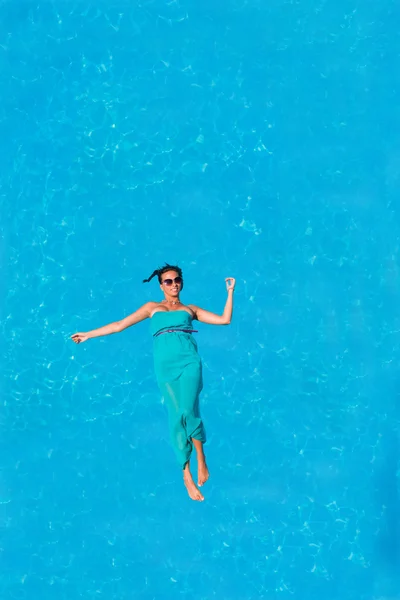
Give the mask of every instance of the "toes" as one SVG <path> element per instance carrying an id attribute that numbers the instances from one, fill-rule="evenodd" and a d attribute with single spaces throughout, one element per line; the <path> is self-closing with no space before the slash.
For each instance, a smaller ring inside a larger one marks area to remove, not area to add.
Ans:
<path id="1" fill-rule="evenodd" d="M 207 471 L 207 474 L 198 477 L 198 486 L 203 486 L 209 478 L 209 474 Z"/>
<path id="2" fill-rule="evenodd" d="M 202 501 L 205 499 L 204 498 L 200 492 L 196 487 L 193 481 L 190 482 L 185 480 L 185 485 L 187 489 L 188 494 L 191 499 L 197 501 Z"/>

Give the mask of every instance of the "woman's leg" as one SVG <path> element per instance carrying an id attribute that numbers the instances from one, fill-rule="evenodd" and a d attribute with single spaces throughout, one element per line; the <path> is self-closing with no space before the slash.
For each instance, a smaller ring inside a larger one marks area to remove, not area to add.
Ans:
<path id="1" fill-rule="evenodd" d="M 190 460 L 186 464 L 183 472 L 184 484 L 188 492 L 190 498 L 199 501 L 203 501 L 204 497 L 199 490 L 194 482 L 190 469 Z"/>
<path id="2" fill-rule="evenodd" d="M 206 432 L 201 417 L 199 407 L 199 396 L 202 389 L 202 383 L 201 370 L 194 372 L 192 377 L 184 377 L 180 380 L 181 386 L 180 395 L 182 399 L 182 409 L 185 421 L 186 429 L 188 435 L 195 448 L 197 457 L 198 469 L 198 485 L 201 486 L 208 480 L 209 474 L 206 462 L 203 445 L 206 441 Z"/>
<path id="3" fill-rule="evenodd" d="M 203 444 L 191 437 L 194 435 L 205 441 L 205 434 L 203 425 L 200 417 L 194 408 L 196 396 L 193 395 L 197 388 L 196 381 L 180 379 L 172 382 L 166 383 L 160 387 L 167 405 L 169 421 L 170 439 L 178 461 L 182 466 L 184 479 L 184 483 L 190 497 L 194 500 L 202 501 L 204 498 L 195 484 L 190 469 L 190 460 L 194 444 Z"/>
<path id="4" fill-rule="evenodd" d="M 196 439 L 192 438 L 193 443 L 196 451 L 198 467 L 198 485 L 201 486 L 209 479 L 209 473 L 203 448 L 203 442 Z"/>

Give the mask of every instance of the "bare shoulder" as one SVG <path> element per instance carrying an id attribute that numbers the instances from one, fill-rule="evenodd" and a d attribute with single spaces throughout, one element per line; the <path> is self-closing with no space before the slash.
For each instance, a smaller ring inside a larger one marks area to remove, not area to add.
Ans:
<path id="1" fill-rule="evenodd" d="M 118 329 L 116 330 L 121 331 L 146 319 L 151 317 L 152 306 L 157 303 L 151 302 L 147 302 L 141 306 L 134 312 L 123 319 L 117 322 Z"/>
<path id="2" fill-rule="evenodd" d="M 140 306 L 132 315 L 133 316 L 142 320 L 150 317 L 152 312 L 157 304 L 156 302 L 149 301 Z"/>
<path id="3" fill-rule="evenodd" d="M 142 307 L 142 309 L 146 311 L 149 315 L 150 316 L 151 314 L 160 303 L 155 301 L 148 301 L 150 302 L 146 302 Z"/>

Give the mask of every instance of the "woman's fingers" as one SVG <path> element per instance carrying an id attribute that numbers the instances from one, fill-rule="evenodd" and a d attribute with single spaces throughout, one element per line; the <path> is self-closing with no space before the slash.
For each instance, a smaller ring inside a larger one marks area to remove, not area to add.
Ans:
<path id="1" fill-rule="evenodd" d="M 71 339 L 76 343 L 80 343 L 86 340 L 86 334 L 82 333 L 76 333 L 71 336 Z"/>

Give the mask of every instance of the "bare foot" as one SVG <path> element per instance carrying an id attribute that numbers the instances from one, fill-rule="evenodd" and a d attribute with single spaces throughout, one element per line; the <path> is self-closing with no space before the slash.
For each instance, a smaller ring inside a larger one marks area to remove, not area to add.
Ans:
<path id="1" fill-rule="evenodd" d="M 185 470 L 184 475 L 184 483 L 187 489 L 189 495 L 191 499 L 198 501 L 203 501 L 204 499 L 203 495 L 200 492 L 194 482 L 191 474 L 189 470 Z"/>
<path id="2" fill-rule="evenodd" d="M 207 465 L 205 459 L 205 457 L 201 458 L 198 457 L 198 485 L 201 486 L 209 479 L 209 473 Z"/>

